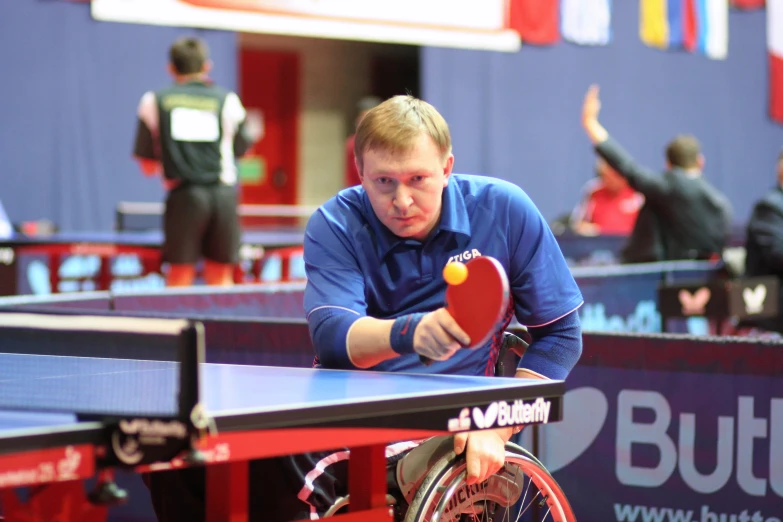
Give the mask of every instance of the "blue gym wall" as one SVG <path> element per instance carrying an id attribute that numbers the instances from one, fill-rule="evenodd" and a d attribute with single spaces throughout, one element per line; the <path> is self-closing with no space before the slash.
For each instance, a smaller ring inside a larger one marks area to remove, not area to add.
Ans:
<path id="1" fill-rule="evenodd" d="M 638 0 L 613 0 L 613 41 L 609 46 L 593 48 L 562 43 L 552 47 L 525 46 L 519 53 L 507 54 L 434 48 L 422 49 L 422 94 L 444 114 L 453 132 L 456 171 L 493 175 L 510 180 L 525 188 L 549 220 L 571 209 L 578 199 L 581 187 L 592 174 L 593 154 L 580 125 L 581 102 L 589 84 L 600 83 L 603 101 L 602 120 L 610 131 L 640 161 L 658 170 L 664 167 L 663 151 L 667 141 L 677 133 L 690 132 L 700 138 L 706 158 L 706 175 L 731 198 L 737 222 L 747 221 L 752 203 L 774 182 L 777 155 L 783 145 L 783 126 L 772 123 L 767 116 L 768 86 L 765 11 L 730 12 L 730 52 L 726 61 L 714 61 L 689 53 L 654 50 L 643 45 L 638 38 Z"/>
<path id="2" fill-rule="evenodd" d="M 197 33 L 209 43 L 215 64 L 213 78 L 229 88 L 236 88 L 236 37 L 235 33 L 212 31 L 188 31 L 176 28 L 95 22 L 91 19 L 89 4 L 39 0 L 0 0 L 0 56 L 2 115 L 0 126 L 0 198 L 13 222 L 50 218 L 64 229 L 87 230 L 112 228 L 116 201 L 160 201 L 163 193 L 159 179 L 144 179 L 131 157 L 136 121 L 136 105 L 145 90 L 161 87 L 170 81 L 166 69 L 168 47 L 180 35 Z"/>
<path id="3" fill-rule="evenodd" d="M 592 154 L 578 122 L 583 91 L 593 82 L 601 83 L 604 102 L 603 121 L 639 160 L 655 168 L 663 168 L 662 151 L 668 139 L 678 132 L 693 132 L 703 141 L 708 177 L 727 193 L 735 206 L 735 221 L 746 221 L 753 201 L 774 182 L 774 161 L 783 141 L 783 127 L 770 122 L 767 113 L 768 80 L 765 41 L 765 11 L 731 12 L 729 60 L 715 61 L 682 52 L 665 52 L 644 47 L 638 39 L 638 1 L 614 0 L 613 44 L 596 48 L 562 44 L 551 47 L 527 46 L 513 54 L 433 48 L 422 48 L 422 91 L 448 118 L 455 138 L 456 170 L 504 177 L 527 189 L 549 220 L 573 208 L 582 185 L 591 176 Z M 158 180 L 142 178 L 130 156 L 137 100 L 145 90 L 167 84 L 166 49 L 177 36 L 196 32 L 210 43 L 215 64 L 214 79 L 233 89 L 236 84 L 237 37 L 234 33 L 95 22 L 90 18 L 89 5 L 47 0 L 0 1 L 0 69 L 3 73 L 4 122 L 0 127 L 0 198 L 14 221 L 50 218 L 66 229 L 110 229 L 116 200 L 157 201 L 163 196 Z"/>

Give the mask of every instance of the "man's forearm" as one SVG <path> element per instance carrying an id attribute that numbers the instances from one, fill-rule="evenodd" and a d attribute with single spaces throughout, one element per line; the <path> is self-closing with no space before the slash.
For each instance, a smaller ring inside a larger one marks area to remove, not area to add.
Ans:
<path id="1" fill-rule="evenodd" d="M 537 379 L 548 380 L 548 378 L 534 371 L 524 368 L 517 368 L 515 375 L 516 378 L 522 378 Z"/>
<path id="2" fill-rule="evenodd" d="M 347 349 L 349 357 L 355 366 L 362 368 L 369 368 L 399 355 L 391 349 L 390 343 L 391 331 L 394 320 L 383 320 L 370 317 L 364 317 L 354 322 L 349 331 L 347 338 Z"/>

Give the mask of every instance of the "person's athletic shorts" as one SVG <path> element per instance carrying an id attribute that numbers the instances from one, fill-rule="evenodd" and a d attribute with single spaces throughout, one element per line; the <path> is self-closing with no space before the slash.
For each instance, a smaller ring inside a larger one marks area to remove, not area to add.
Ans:
<path id="1" fill-rule="evenodd" d="M 235 188 L 220 183 L 209 185 L 195 185 L 183 184 L 169 191 L 167 196 L 163 223 L 164 235 L 163 261 L 174 264 L 194 264 L 203 259 L 221 263 L 232 264 L 237 262 L 241 233 L 238 214 L 238 196 Z"/>

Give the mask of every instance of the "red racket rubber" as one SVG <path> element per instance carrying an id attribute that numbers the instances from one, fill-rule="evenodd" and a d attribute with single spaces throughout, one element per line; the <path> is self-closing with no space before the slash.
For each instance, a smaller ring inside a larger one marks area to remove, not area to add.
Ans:
<path id="1" fill-rule="evenodd" d="M 495 258 L 488 256 L 480 256 L 472 259 L 466 263 L 468 274 L 466 280 L 458 285 L 448 285 L 445 300 L 445 308 L 470 338 L 470 345 L 466 348 L 474 348 L 485 345 L 502 325 L 510 301 L 510 287 L 507 275 L 503 267 Z M 421 361 L 428 365 L 434 362 L 425 356 L 420 356 Z"/>

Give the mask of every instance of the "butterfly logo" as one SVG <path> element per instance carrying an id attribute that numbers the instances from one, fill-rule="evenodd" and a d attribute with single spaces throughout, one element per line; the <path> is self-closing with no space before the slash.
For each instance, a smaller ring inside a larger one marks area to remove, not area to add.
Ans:
<path id="1" fill-rule="evenodd" d="M 458 417 L 449 419 L 448 422 L 448 430 L 453 432 L 456 431 L 463 431 L 470 430 L 471 427 L 470 410 L 469 408 L 463 408 L 460 413 Z"/>
<path id="2" fill-rule="evenodd" d="M 479 429 L 489 428 L 493 426 L 497 418 L 499 410 L 499 404 L 496 402 L 492 402 L 487 408 L 486 412 L 482 412 L 480 408 L 476 407 L 473 408 L 473 420 Z"/>
<path id="3" fill-rule="evenodd" d="M 703 286 L 692 294 L 684 289 L 680 290 L 678 295 L 682 310 L 682 315 L 703 315 L 705 312 L 705 308 L 711 297 L 711 293 L 709 289 Z"/>
<path id="4" fill-rule="evenodd" d="M 546 466 L 550 473 L 564 468 L 577 459 L 589 449 L 599 436 L 609 415 L 609 402 L 603 391 L 594 387 L 580 387 L 566 391 L 563 400 L 563 411 L 567 413 L 560 422 L 540 426 L 547 445 L 547 457 Z"/>
<path id="5" fill-rule="evenodd" d="M 767 292 L 766 286 L 762 284 L 758 284 L 754 290 L 749 287 L 743 288 L 742 295 L 746 311 L 749 314 L 757 314 L 762 312 Z"/>

